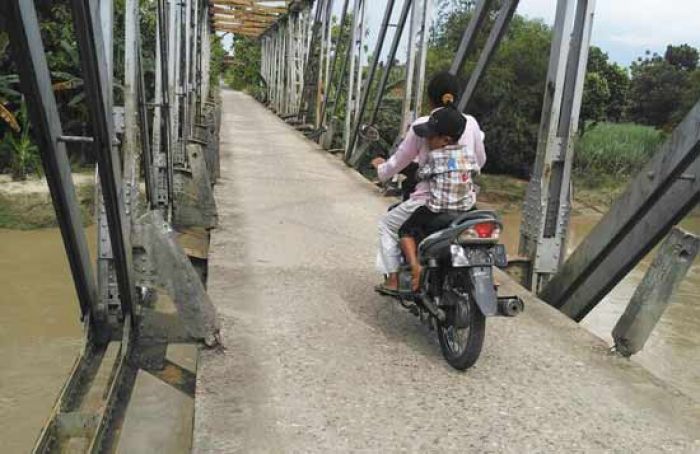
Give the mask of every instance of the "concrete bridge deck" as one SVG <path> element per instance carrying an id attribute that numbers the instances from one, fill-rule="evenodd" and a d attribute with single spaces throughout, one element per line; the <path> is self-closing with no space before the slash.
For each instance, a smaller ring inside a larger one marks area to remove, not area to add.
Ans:
<path id="1" fill-rule="evenodd" d="M 376 295 L 372 289 L 378 278 L 373 269 L 377 219 L 390 201 L 379 196 L 373 187 L 336 158 L 320 150 L 247 95 L 225 90 L 221 147 L 221 180 L 216 190 L 221 226 L 214 233 L 211 247 L 209 292 L 221 316 L 226 352 L 204 352 L 199 365 L 195 417 L 194 452 L 373 452 L 418 451 L 503 452 L 700 451 L 700 406 L 632 362 L 607 355 L 606 344 L 540 301 L 528 297 L 525 314 L 517 319 L 489 319 L 484 351 L 476 367 L 462 374 L 451 369 L 442 358 L 436 339 L 417 319 L 391 301 Z M 509 281 L 505 289 L 517 290 Z"/>

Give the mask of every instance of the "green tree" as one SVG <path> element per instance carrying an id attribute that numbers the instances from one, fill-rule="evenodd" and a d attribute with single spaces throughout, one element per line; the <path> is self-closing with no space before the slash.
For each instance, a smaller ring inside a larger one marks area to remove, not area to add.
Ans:
<path id="1" fill-rule="evenodd" d="M 234 35 L 232 47 L 234 55 L 233 61 L 225 71 L 224 81 L 233 89 L 246 91 L 252 94 L 259 94 L 261 88 L 262 78 L 260 74 L 261 56 L 261 48 L 259 40 L 248 37 Z"/>
<path id="2" fill-rule="evenodd" d="M 30 127 L 26 105 L 25 101 L 21 101 L 21 106 L 17 114 L 17 118 L 20 124 L 20 129 L 17 133 L 13 132 L 6 133 L 0 143 L 0 150 L 9 157 L 12 177 L 13 180 L 25 180 L 28 173 L 33 172 L 39 173 L 41 168 L 38 148 L 33 142 L 30 136 Z"/>
<path id="3" fill-rule="evenodd" d="M 608 54 L 596 46 L 590 46 L 587 67 L 587 75 L 581 117 L 582 121 L 604 121 L 621 122 L 627 106 L 630 81 L 627 71 L 616 63 L 610 62 Z"/>
<path id="4" fill-rule="evenodd" d="M 631 78 L 629 117 L 632 121 L 661 128 L 668 129 L 673 127 L 679 116 L 678 109 L 683 103 L 683 96 L 688 87 L 689 75 L 687 71 L 671 63 L 656 53 L 632 64 L 631 68 L 632 80 Z"/>
<path id="5" fill-rule="evenodd" d="M 607 109 L 610 103 L 611 97 L 611 92 L 606 78 L 598 72 L 588 72 L 586 75 L 585 85 L 580 116 L 580 134 L 583 135 L 589 122 L 598 123 L 607 119 Z"/>
<path id="6" fill-rule="evenodd" d="M 486 135 L 485 142 L 488 158 L 486 170 L 490 172 L 505 173 L 525 177 L 529 176 L 531 166 L 534 162 L 551 37 L 551 29 L 540 20 L 531 20 L 516 14 L 493 60 L 468 107 L 468 113 L 475 116 Z M 467 2 L 466 8 L 457 7 L 432 39 L 429 52 L 427 77 L 449 66 L 473 10 L 471 2 Z M 475 65 L 476 56 L 470 56 L 461 75 L 466 80 Z M 483 43 L 487 36 L 478 36 L 479 43 Z"/>
<path id="7" fill-rule="evenodd" d="M 667 48 L 664 58 L 668 63 L 682 70 L 691 71 L 697 69 L 699 57 L 698 50 L 687 44 L 683 44 L 678 46 L 670 45 Z"/>

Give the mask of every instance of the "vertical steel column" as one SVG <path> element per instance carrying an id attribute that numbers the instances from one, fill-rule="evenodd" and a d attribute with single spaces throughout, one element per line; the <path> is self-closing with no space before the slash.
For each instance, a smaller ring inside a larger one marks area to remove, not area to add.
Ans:
<path id="1" fill-rule="evenodd" d="M 186 148 L 188 141 L 191 136 L 191 82 L 192 52 L 192 4 L 197 0 L 184 0 L 185 8 L 184 35 L 184 51 L 185 55 L 183 73 L 184 80 L 183 81 L 183 126 L 181 136 L 183 151 L 186 161 L 187 159 L 187 153 Z"/>
<path id="2" fill-rule="evenodd" d="M 91 266 L 87 243 L 81 220 L 80 212 L 65 146 L 58 138 L 63 135 L 54 94 L 51 87 L 51 79 L 40 32 L 37 15 L 33 1 L 11 0 L 0 7 L 0 11 L 6 16 L 13 58 L 19 72 L 21 88 L 25 97 L 34 133 L 41 155 L 43 165 L 73 278 L 82 316 L 86 315 L 96 307 L 97 296 L 96 283 Z"/>
<path id="3" fill-rule="evenodd" d="M 172 151 L 172 138 L 170 102 L 171 98 L 171 70 L 169 54 L 169 38 L 171 30 L 168 21 L 170 17 L 166 0 L 158 0 L 157 9 L 155 93 L 155 104 L 153 126 L 154 173 L 156 192 L 155 200 L 157 208 L 161 210 L 166 220 L 170 219 L 170 212 L 173 186 Z"/>
<path id="4" fill-rule="evenodd" d="M 524 220 L 521 229 L 520 254 L 533 259 L 532 280 L 533 289 L 539 291 L 542 287 L 557 270 L 565 257 L 566 237 L 569 222 L 571 173 L 573 158 L 573 138 L 577 132 L 595 4 L 595 0 L 559 0 L 558 4 L 545 93 L 535 166 L 528 189 L 524 209 Z"/>
<path id="5" fill-rule="evenodd" d="M 416 53 L 417 33 L 420 26 L 420 13 L 422 4 L 422 0 L 414 0 L 411 9 L 411 13 L 409 31 L 409 35 L 407 41 L 407 48 L 405 78 L 404 91 L 404 97 L 402 107 L 401 125 L 396 143 L 402 138 L 405 132 L 415 119 L 415 112 L 412 111 L 413 99 L 413 88 L 416 66 Z"/>
<path id="6" fill-rule="evenodd" d="M 368 100 L 370 90 L 374 80 L 378 63 L 381 57 L 381 53 L 395 2 L 395 0 L 388 0 L 387 3 L 384 16 L 378 37 L 377 42 L 373 56 L 373 59 L 366 82 L 364 86 L 364 90 L 359 108 L 355 115 L 353 132 L 350 137 L 349 147 L 346 151 L 346 156 L 349 156 L 348 161 L 352 161 L 362 121 Z"/>
<path id="7" fill-rule="evenodd" d="M 332 61 L 330 65 L 330 71 L 328 75 L 328 89 L 321 110 L 321 127 L 325 126 L 327 123 L 326 119 L 327 107 L 329 103 L 330 95 L 330 91 L 333 84 L 338 57 L 341 41 L 343 37 L 343 31 L 345 22 L 347 15 L 347 11 L 349 4 L 349 0 L 344 0 L 340 20 L 338 37 L 336 43 Z M 335 94 L 334 109 L 338 102 L 338 96 L 341 90 L 344 70 L 345 70 L 345 63 L 344 63 L 340 73 L 340 77 L 335 87 Z M 348 45 L 350 48 L 351 44 L 349 41 Z"/>
<path id="8" fill-rule="evenodd" d="M 329 84 L 331 33 L 331 17 L 333 0 L 326 0 L 322 25 L 322 35 L 319 66 L 319 72 L 316 101 L 315 110 L 315 127 L 320 128 L 322 124 L 322 120 L 321 116 L 322 108 L 325 99 L 328 95 Z"/>
<path id="9" fill-rule="evenodd" d="M 363 0 L 361 7 L 361 15 L 360 13 L 361 20 L 359 24 L 359 34 L 357 63 L 355 79 L 356 80 L 354 98 L 354 115 L 356 115 L 359 110 L 363 88 L 364 72 L 364 62 L 366 57 L 365 42 L 367 38 L 366 33 L 366 14 L 368 3 L 367 1 Z M 351 121 L 355 120 L 351 117 Z"/>
<path id="10" fill-rule="evenodd" d="M 297 42 L 296 41 L 296 31 L 295 22 L 291 13 L 287 18 L 286 31 L 288 38 L 286 65 L 286 87 L 285 92 L 287 103 L 285 115 L 289 115 L 295 110 L 294 106 L 296 102 L 295 90 L 295 66 L 294 61 Z"/>
<path id="11" fill-rule="evenodd" d="M 71 0 L 74 23 L 79 48 L 88 108 L 92 121 L 94 143 L 106 213 L 109 226 L 109 232 L 119 290 L 122 313 L 127 315 L 132 313 L 133 303 L 136 299 L 134 282 L 132 275 L 132 258 L 129 234 L 131 226 L 125 214 L 119 155 L 113 144 L 115 138 L 112 114 L 107 110 L 110 88 L 107 84 L 107 64 L 104 54 L 104 43 L 101 28 L 96 20 L 97 14 L 94 3 L 87 0 Z"/>
<path id="12" fill-rule="evenodd" d="M 139 122 L 138 93 L 139 77 L 138 64 L 139 42 L 138 38 L 139 18 L 139 0 L 125 0 L 125 10 L 124 21 L 125 25 L 124 36 L 125 45 L 124 50 L 124 78 L 123 85 L 125 115 L 122 153 L 125 196 L 124 198 L 126 214 L 130 216 L 134 205 L 138 200 L 138 185 L 139 171 L 138 164 L 140 127 Z"/>
<path id="13" fill-rule="evenodd" d="M 171 168 L 182 164 L 183 160 L 180 139 L 180 91 L 179 87 L 180 81 L 180 71 L 181 49 L 180 42 L 181 20 L 181 2 L 178 0 L 169 0 L 168 54 L 168 78 L 170 122 L 171 130 L 171 141 L 170 146 L 171 154 Z M 173 180 L 173 186 L 172 191 L 174 191 L 174 177 Z"/>
<path id="14" fill-rule="evenodd" d="M 200 95 L 201 101 L 201 115 L 204 115 L 205 105 L 209 98 L 210 92 L 210 83 L 211 71 L 210 67 L 211 57 L 211 31 L 209 27 L 208 16 L 209 18 L 209 6 L 208 2 L 204 2 L 203 11 L 201 22 L 202 57 L 201 72 L 201 90 Z"/>
<path id="15" fill-rule="evenodd" d="M 350 159 L 348 154 L 352 122 L 355 89 L 356 83 L 355 77 L 356 69 L 356 64 L 359 65 L 361 72 L 361 63 L 356 63 L 355 53 L 355 49 L 362 46 L 362 39 L 361 25 L 364 19 L 364 0 L 355 0 L 353 8 L 352 35 L 348 51 L 348 58 L 350 62 L 350 67 L 348 75 L 347 98 L 347 103 L 345 117 L 344 138 L 345 160 Z"/>
<path id="16" fill-rule="evenodd" d="M 420 50 L 418 58 L 418 71 L 415 90 L 416 102 L 415 108 L 416 116 L 420 115 L 422 109 L 423 95 L 425 88 L 425 75 L 427 60 L 428 48 L 430 25 L 432 21 L 432 0 L 424 0 L 422 15 L 421 39 Z"/>

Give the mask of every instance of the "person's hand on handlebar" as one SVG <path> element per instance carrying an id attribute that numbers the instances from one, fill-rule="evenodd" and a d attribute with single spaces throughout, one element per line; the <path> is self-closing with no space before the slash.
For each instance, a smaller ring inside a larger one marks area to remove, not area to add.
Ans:
<path id="1" fill-rule="evenodd" d="M 371 160 L 371 165 L 376 169 L 378 169 L 379 166 L 386 162 L 386 159 L 382 157 L 375 157 L 375 158 Z"/>

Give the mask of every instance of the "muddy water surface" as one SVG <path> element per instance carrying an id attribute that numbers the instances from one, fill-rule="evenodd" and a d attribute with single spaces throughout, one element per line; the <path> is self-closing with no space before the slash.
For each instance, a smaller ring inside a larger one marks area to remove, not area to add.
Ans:
<path id="1" fill-rule="evenodd" d="M 81 344 L 81 330 L 77 300 L 59 231 L 55 229 L 27 231 L 0 230 L 0 319 L 0 426 L 1 452 L 12 453 L 29 452 L 66 378 Z M 94 246 L 94 229 L 88 229 L 89 243 Z"/>
<path id="2" fill-rule="evenodd" d="M 81 329 L 78 317 L 78 306 L 59 232 L 55 229 L 22 232 L 0 229 L 0 272 L 2 287 L 0 294 L 0 410 L 0 452 L 28 452 L 44 422 L 66 377 L 81 343 Z M 644 351 L 634 358 L 658 376 L 700 401 L 700 281 L 700 261 L 696 261 Z M 610 333 L 651 260 L 647 258 L 584 321 L 584 326 L 611 343 Z M 593 216 L 578 216 L 573 221 L 570 244 L 572 248 L 581 241 L 600 218 Z M 516 251 L 520 216 L 518 212 L 503 216 L 506 223 L 505 241 L 510 251 Z M 700 235 L 700 216 L 686 219 L 682 226 Z M 88 229 L 89 244 L 94 246 L 94 229 Z"/>

